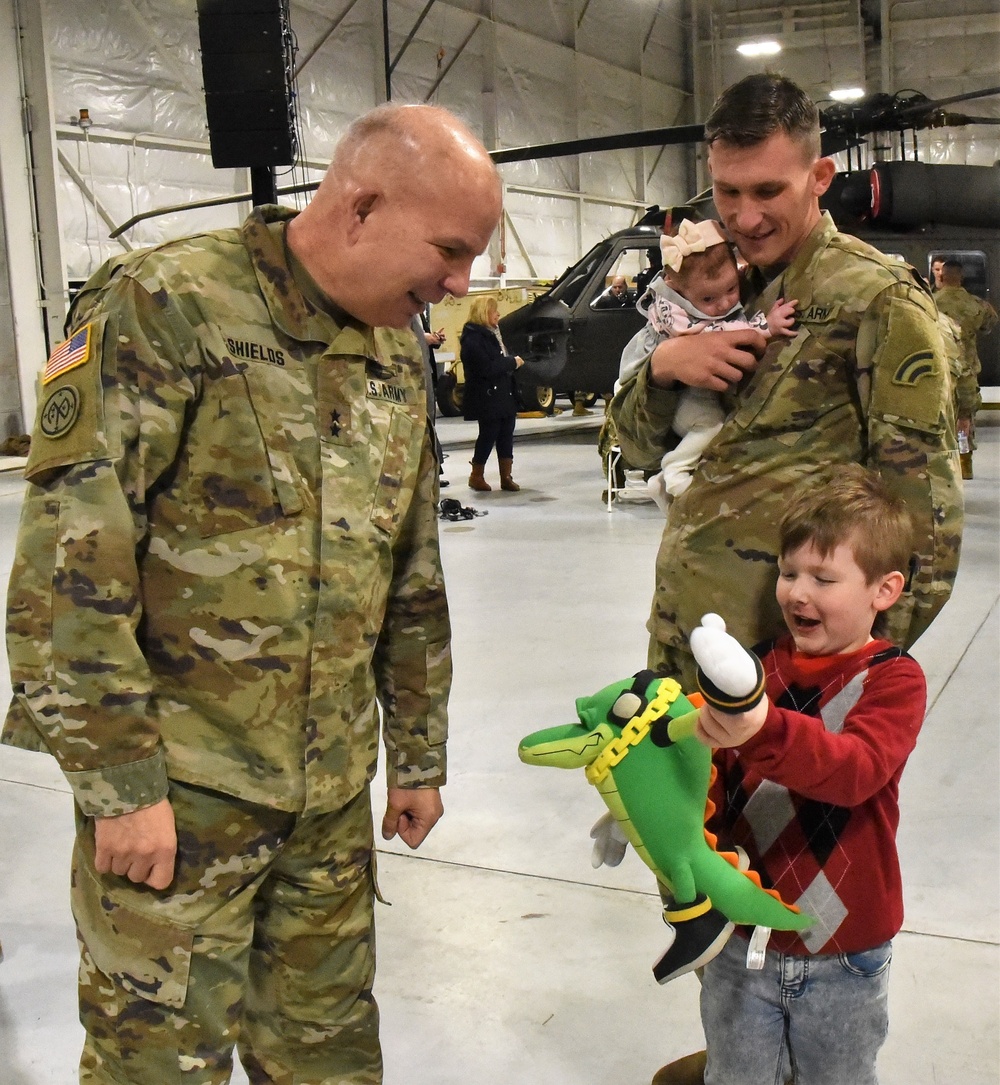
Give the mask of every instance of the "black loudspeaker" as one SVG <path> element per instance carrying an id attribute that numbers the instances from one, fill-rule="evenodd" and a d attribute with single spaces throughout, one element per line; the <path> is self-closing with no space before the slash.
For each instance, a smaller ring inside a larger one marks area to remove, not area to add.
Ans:
<path id="1" fill-rule="evenodd" d="M 287 0 L 197 0 L 198 19 L 207 114 L 213 165 L 217 168 L 278 166 L 293 164 L 296 148 L 293 81 L 293 48 Z"/>

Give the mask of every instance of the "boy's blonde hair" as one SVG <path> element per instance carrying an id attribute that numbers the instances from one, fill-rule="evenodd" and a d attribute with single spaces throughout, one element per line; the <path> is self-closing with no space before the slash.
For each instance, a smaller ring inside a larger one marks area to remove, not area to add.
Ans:
<path id="1" fill-rule="evenodd" d="M 779 555 L 783 557 L 805 544 L 812 543 L 822 557 L 826 557 L 842 544 L 850 544 L 856 562 L 869 584 L 893 571 L 907 576 L 913 554 L 913 527 L 911 518 L 904 502 L 888 490 L 879 475 L 856 464 L 843 464 L 831 469 L 823 482 L 814 488 L 810 487 L 791 501 L 779 522 Z"/>
<path id="2" fill-rule="evenodd" d="M 491 311 L 498 310 L 498 304 L 496 298 L 490 295 L 476 297 L 470 306 L 468 320 L 471 323 L 489 326 L 489 316 Z"/>

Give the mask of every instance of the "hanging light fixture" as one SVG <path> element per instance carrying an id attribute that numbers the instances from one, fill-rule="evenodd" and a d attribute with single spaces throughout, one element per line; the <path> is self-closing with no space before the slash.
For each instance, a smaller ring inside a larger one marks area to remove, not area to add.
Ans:
<path id="1" fill-rule="evenodd" d="M 744 56 L 751 57 L 769 56 L 774 55 L 780 52 L 782 48 L 779 42 L 772 39 L 765 40 L 751 41 L 741 43 L 737 48 L 737 52 Z"/>
<path id="2" fill-rule="evenodd" d="M 854 87 L 845 87 L 843 88 L 837 88 L 830 91 L 830 98 L 839 102 L 847 102 L 856 101 L 864 97 L 865 93 L 864 88 Z"/>

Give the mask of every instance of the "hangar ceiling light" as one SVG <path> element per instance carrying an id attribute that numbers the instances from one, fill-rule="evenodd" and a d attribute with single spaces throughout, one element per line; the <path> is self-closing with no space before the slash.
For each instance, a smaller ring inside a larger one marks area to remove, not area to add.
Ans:
<path id="1" fill-rule="evenodd" d="M 751 57 L 769 56 L 774 55 L 780 52 L 782 47 L 778 41 L 774 40 L 760 40 L 741 43 L 737 48 L 737 52 L 744 56 Z"/>
<path id="2" fill-rule="evenodd" d="M 831 89 L 830 96 L 834 101 L 845 102 L 856 101 L 864 97 L 865 91 L 861 88 L 855 87 Z"/>

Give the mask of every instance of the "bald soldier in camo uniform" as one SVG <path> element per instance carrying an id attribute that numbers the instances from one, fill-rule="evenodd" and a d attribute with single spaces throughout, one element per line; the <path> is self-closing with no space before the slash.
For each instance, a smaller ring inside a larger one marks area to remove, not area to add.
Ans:
<path id="1" fill-rule="evenodd" d="M 26 472 L 29 482 L 9 596 L 9 650 L 15 695 L 3 741 L 55 754 L 73 789 L 78 821 L 71 898 L 81 944 L 82 1083 L 203 1084 L 229 1081 L 234 1044 L 254 1084 L 373 1085 L 383 1080 L 373 980 L 373 838 L 369 788 L 376 766 L 381 705 L 389 791 L 381 835 L 418 846 L 442 813 L 450 634 L 436 532 L 437 466 L 428 435 L 422 357 L 408 324 L 426 303 L 467 292 L 472 260 L 486 248 L 501 211 L 498 177 L 485 150 L 466 127 L 442 109 L 387 106 L 354 122 L 310 205 L 298 215 L 273 207 L 256 210 L 243 225 L 115 258 L 94 275 L 72 307 L 68 342 L 54 352 L 41 379 L 38 418 Z"/>
<path id="2" fill-rule="evenodd" d="M 903 496 L 916 524 L 919 551 L 908 590 L 890 614 L 887 633 L 900 644 L 912 645 L 947 599 L 957 570 L 962 512 L 949 368 L 932 298 L 913 271 L 841 232 L 818 206 L 836 171 L 831 159 L 821 158 L 817 108 L 795 84 L 779 76 L 759 74 L 742 80 L 722 94 L 705 126 L 715 205 L 751 270 L 749 302 L 764 312 L 780 297 L 798 300 L 796 336 L 769 344 L 753 330 L 669 340 L 657 346 L 610 404 L 623 454 L 632 464 L 653 469 L 670 446 L 672 417 L 684 385 L 722 392 L 728 413 L 722 430 L 707 450 L 687 491 L 672 503 L 657 559 L 649 663 L 692 683 L 695 669 L 686 642 L 706 611 L 720 612 L 738 640 L 750 646 L 781 631 L 783 622 L 775 598 L 778 511 L 792 491 L 808 487 L 827 464 L 856 461 L 878 470 L 893 492 Z"/>

